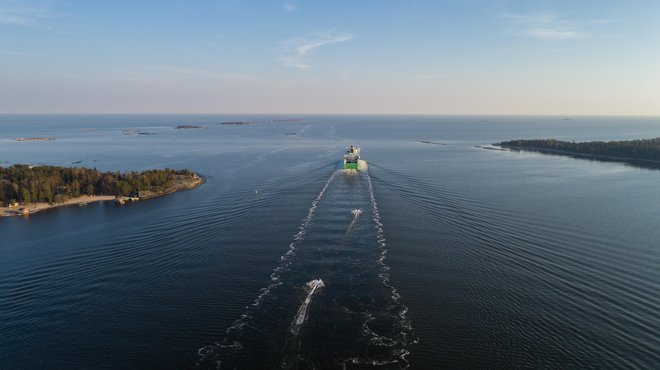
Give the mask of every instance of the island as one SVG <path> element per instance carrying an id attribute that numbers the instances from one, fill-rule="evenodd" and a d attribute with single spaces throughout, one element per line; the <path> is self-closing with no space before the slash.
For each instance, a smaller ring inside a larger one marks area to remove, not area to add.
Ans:
<path id="1" fill-rule="evenodd" d="M 287 123 L 300 122 L 304 122 L 304 120 L 302 119 L 270 119 L 272 120 L 260 121 L 226 121 L 220 122 L 217 124 L 224 125 L 249 125 L 261 123 Z"/>
<path id="2" fill-rule="evenodd" d="M 304 120 L 302 119 L 272 119 L 271 122 L 278 123 L 296 122 L 304 122 Z"/>
<path id="3" fill-rule="evenodd" d="M 152 132 L 145 131 L 133 129 L 125 129 L 121 132 L 125 135 L 156 135 L 156 133 Z"/>
<path id="4" fill-rule="evenodd" d="M 552 139 L 513 140 L 492 144 L 504 148 L 520 151 L 532 151 L 550 154 L 561 155 L 566 155 L 608 161 L 617 161 L 646 166 L 652 165 L 652 167 L 657 168 L 656 164 L 660 165 L 660 138 L 654 138 L 652 139 L 644 139 L 620 141 L 607 141 L 571 142 Z"/>
<path id="5" fill-rule="evenodd" d="M 174 128 L 176 129 L 201 129 L 206 127 L 194 125 L 179 125 Z"/>
<path id="6" fill-rule="evenodd" d="M 221 122 L 218 124 L 225 125 L 247 125 L 257 123 L 253 121 L 224 121 L 226 122 Z"/>
<path id="7" fill-rule="evenodd" d="M 448 144 L 437 142 L 425 140 L 421 140 L 418 142 L 425 144 L 442 145 L 446 145 Z"/>
<path id="8" fill-rule="evenodd" d="M 56 207 L 76 204 L 82 206 L 92 202 L 113 200 L 119 204 L 162 196 L 183 190 L 195 188 L 204 182 L 202 177 L 188 170 L 158 169 L 136 172 L 102 172 L 95 169 L 72 167 L 15 165 L 7 167 L 0 167 L 0 216 L 13 216 L 30 214 Z"/>
<path id="9" fill-rule="evenodd" d="M 26 138 L 20 137 L 22 138 L 16 138 L 15 141 L 23 142 L 28 141 L 52 141 L 56 139 L 52 137 L 32 137 Z"/>

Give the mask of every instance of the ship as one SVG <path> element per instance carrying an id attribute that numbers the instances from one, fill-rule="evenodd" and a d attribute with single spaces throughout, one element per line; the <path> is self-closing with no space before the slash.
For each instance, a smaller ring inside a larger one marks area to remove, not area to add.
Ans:
<path id="1" fill-rule="evenodd" d="M 348 169 L 357 170 L 359 169 L 360 153 L 360 148 L 352 145 L 345 150 L 343 165 L 344 163 L 344 169 Z"/>

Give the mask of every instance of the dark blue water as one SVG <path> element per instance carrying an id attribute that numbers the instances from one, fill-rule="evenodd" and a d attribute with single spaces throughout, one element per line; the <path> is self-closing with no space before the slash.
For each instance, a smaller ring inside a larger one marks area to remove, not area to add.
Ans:
<path id="1" fill-rule="evenodd" d="M 24 218 L 0 218 L 0 368 L 116 369 L 123 368 L 345 368 L 349 369 L 454 368 L 657 368 L 660 364 L 660 194 L 657 190 L 660 172 L 621 164 L 528 153 L 499 152 L 474 147 L 508 139 L 553 137 L 570 140 L 605 140 L 660 137 L 659 118 L 457 117 L 304 116 L 301 122 L 268 122 L 289 117 L 136 115 L 128 116 L 0 116 L 0 166 L 18 163 L 83 166 L 116 171 L 169 167 L 190 169 L 204 175 L 208 182 L 198 189 L 126 206 L 101 204 L 52 210 Z M 361 146 L 370 170 L 355 177 L 336 171 L 344 148 L 350 144 Z M 49 142 L 15 142 L 16 137 L 56 137 Z M 225 120 L 259 121 L 245 126 L 216 125 Z M 307 282 L 321 278 L 325 285 L 311 295 Z M 180 123 L 206 126 L 198 130 L 175 130 Z M 308 296 L 304 319 L 299 326 L 295 320 Z"/>

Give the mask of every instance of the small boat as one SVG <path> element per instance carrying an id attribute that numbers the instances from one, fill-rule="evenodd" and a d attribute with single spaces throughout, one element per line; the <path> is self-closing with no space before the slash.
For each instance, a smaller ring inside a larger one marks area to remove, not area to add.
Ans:
<path id="1" fill-rule="evenodd" d="M 344 169 L 349 169 L 358 170 L 359 168 L 360 152 L 360 148 L 352 145 L 346 149 L 344 156 Z"/>

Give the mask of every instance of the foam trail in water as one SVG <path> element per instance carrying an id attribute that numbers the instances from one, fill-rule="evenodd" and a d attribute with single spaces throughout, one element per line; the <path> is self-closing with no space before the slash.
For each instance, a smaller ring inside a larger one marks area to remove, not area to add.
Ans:
<path id="1" fill-rule="evenodd" d="M 303 241 L 307 230 L 312 221 L 319 202 L 323 197 L 332 181 L 342 170 L 336 170 L 330 176 L 315 199 L 313 200 L 306 217 L 303 221 L 288 248 L 287 252 L 280 257 L 280 263 L 273 271 L 270 276 L 271 283 L 260 290 L 260 293 L 251 305 L 246 307 L 246 311 L 226 331 L 227 336 L 223 343 L 217 343 L 199 348 L 198 353 L 201 357 L 198 366 L 209 361 L 214 361 L 219 369 L 221 362 L 218 358 L 227 348 L 235 350 L 241 348 L 241 343 L 236 341 L 230 341 L 228 337 L 234 332 L 239 331 L 245 326 L 251 317 L 252 309 L 258 306 L 271 291 L 275 287 L 282 284 L 281 279 L 281 273 L 291 264 L 291 259 L 295 253 L 296 247 Z"/>
<path id="2" fill-rule="evenodd" d="M 338 171 L 341 171 L 343 175 L 348 176 L 359 176 L 360 172 L 356 170 L 352 169 L 345 169 L 341 170 Z"/>
<path id="3" fill-rule="evenodd" d="M 302 365 L 306 365 L 306 368 L 316 368 L 309 357 L 302 350 L 302 343 L 299 336 L 300 331 L 308 316 L 309 307 L 311 303 L 313 295 L 320 289 L 326 286 L 322 280 L 319 278 L 306 282 L 305 287 L 308 291 L 307 296 L 299 308 L 295 316 L 290 325 L 289 332 L 286 337 L 281 355 L 280 369 L 298 369 Z"/>
<path id="4" fill-rule="evenodd" d="M 313 296 L 317 290 L 325 286 L 324 282 L 320 278 L 309 281 L 306 285 L 306 287 L 309 291 L 304 301 L 301 305 L 294 319 L 291 324 L 290 332 L 295 335 L 298 335 L 302 326 L 306 320 L 310 304 Z"/>
<path id="5" fill-rule="evenodd" d="M 380 335 L 373 331 L 368 325 L 377 318 L 370 316 L 363 324 L 363 332 L 367 335 L 371 337 L 370 342 L 375 345 L 388 347 L 392 348 L 394 359 L 378 360 L 356 357 L 346 359 L 342 362 L 345 370 L 349 364 L 360 365 L 381 366 L 389 364 L 395 364 L 406 369 L 409 365 L 407 358 L 409 352 L 406 348 L 411 336 L 413 336 L 412 328 L 407 315 L 408 308 L 400 302 L 400 295 L 390 282 L 389 267 L 385 264 L 385 260 L 387 252 L 387 246 L 383 228 L 371 178 L 368 173 L 364 173 L 368 184 L 368 190 L 372 208 L 372 217 L 376 234 L 376 238 L 380 252 L 378 260 L 381 272 L 379 276 L 383 285 L 391 292 L 391 303 L 388 308 L 386 314 L 397 318 L 400 332 L 391 337 Z"/>
<path id="6" fill-rule="evenodd" d="M 357 220 L 362 213 L 363 213 L 362 210 L 358 209 L 355 209 L 351 211 L 353 218 L 348 228 L 350 231 L 354 227 Z"/>
<path id="7" fill-rule="evenodd" d="M 343 247 L 346 243 L 350 237 L 360 216 L 363 212 L 359 209 L 355 209 L 351 211 L 352 217 L 352 219 L 345 232 L 339 244 L 339 247 Z"/>

